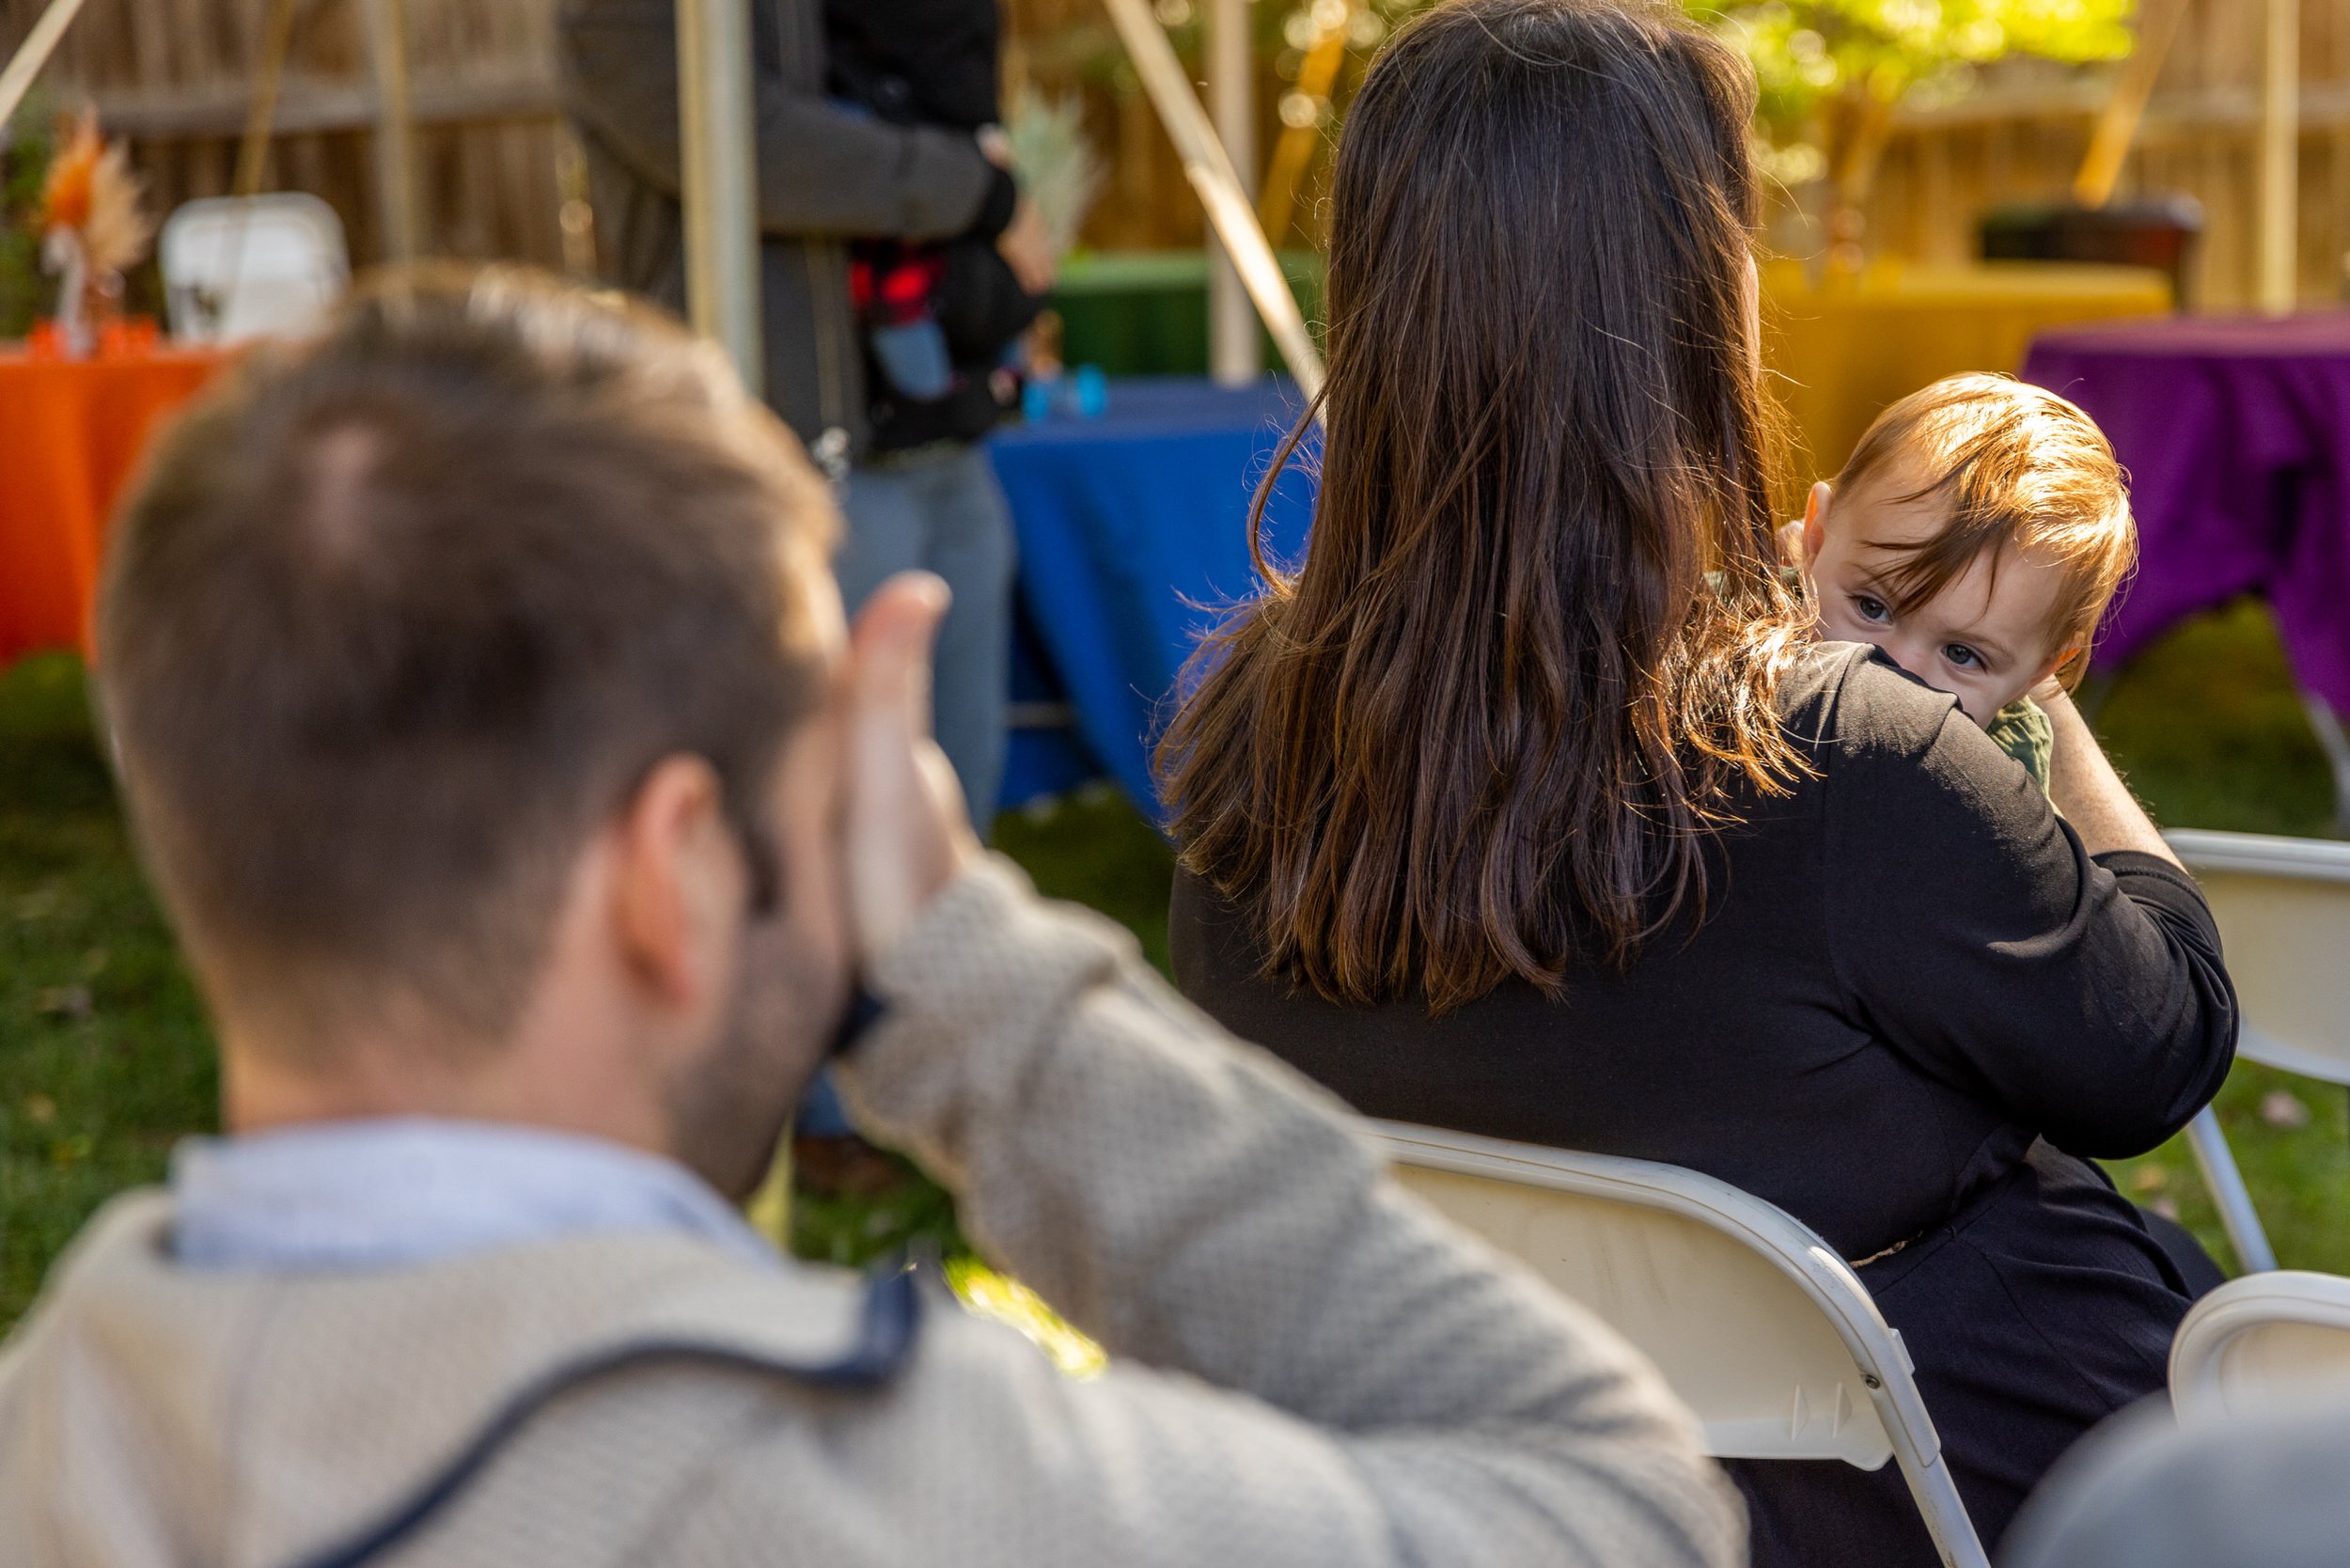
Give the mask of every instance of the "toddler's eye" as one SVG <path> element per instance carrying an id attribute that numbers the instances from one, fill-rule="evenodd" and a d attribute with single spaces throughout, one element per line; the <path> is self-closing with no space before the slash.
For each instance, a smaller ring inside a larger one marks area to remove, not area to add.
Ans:
<path id="1" fill-rule="evenodd" d="M 1979 668 L 1982 662 L 1981 656 L 1972 649 L 1961 644 L 1951 644 L 1945 647 L 1943 651 L 1944 656 L 1952 664 L 1963 668 Z"/>
<path id="2" fill-rule="evenodd" d="M 1872 595 L 1858 593 L 1851 596 L 1852 603 L 1856 610 L 1864 619 L 1880 622 L 1889 619 L 1889 614 L 1884 602 Z"/>

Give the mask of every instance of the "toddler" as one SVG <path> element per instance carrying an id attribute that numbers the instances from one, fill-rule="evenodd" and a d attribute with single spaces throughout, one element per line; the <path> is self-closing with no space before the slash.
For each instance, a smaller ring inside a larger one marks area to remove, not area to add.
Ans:
<path id="1" fill-rule="evenodd" d="M 1872 424 L 1837 478 L 1813 485 L 1800 526 L 1800 566 L 1816 605 L 1819 636 L 1878 646 L 1911 675 L 1958 698 L 1963 711 L 2046 788 L 2052 734 L 2047 717 L 2027 694 L 2052 677 L 2070 684 L 2083 666 L 2098 622 L 2135 559 L 2136 539 L 2122 472 L 2107 440 L 2083 411 L 2054 393 L 1996 374 L 1966 374 L 1944 379 L 1891 405 Z"/>

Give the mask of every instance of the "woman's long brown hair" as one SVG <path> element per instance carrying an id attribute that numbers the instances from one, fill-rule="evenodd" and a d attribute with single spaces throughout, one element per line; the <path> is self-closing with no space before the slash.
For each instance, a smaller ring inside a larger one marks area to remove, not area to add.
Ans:
<path id="1" fill-rule="evenodd" d="M 1701 916 L 1708 897 L 1707 840 L 1756 795 L 1783 792 L 1799 763 L 1778 729 L 1774 686 L 1795 635 L 1794 604 L 1776 574 L 1770 446 L 1756 362 L 1751 236 L 1760 208 L 1748 141 L 1754 86 L 1746 65 L 1665 4 L 1604 0 L 1449 0 L 1400 35 L 1371 70 L 1343 128 L 1332 200 L 1324 474 L 1306 558 L 1293 575 L 1265 560 L 1261 538 L 1267 478 L 1250 525 L 1265 591 L 1200 649 L 1157 760 L 1183 864 L 1239 907 L 1261 939 L 1267 970 L 1347 1004 L 1417 997 L 1442 1012 L 1516 977 L 1558 996 L 1578 958 L 1623 967 L 1675 920 Z"/>

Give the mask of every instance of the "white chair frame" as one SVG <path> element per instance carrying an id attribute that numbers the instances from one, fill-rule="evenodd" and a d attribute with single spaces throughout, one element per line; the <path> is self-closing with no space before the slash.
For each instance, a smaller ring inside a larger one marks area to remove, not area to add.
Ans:
<path id="1" fill-rule="evenodd" d="M 2350 945 L 2338 945 L 2321 924 L 2280 921 L 2297 904 L 2318 901 L 2328 924 L 2350 933 L 2350 843 L 2216 831 L 2174 830 L 2165 837 L 2210 898 L 2244 1015 L 2238 1057 L 2341 1086 L 2350 1086 Z M 2242 1268 L 2254 1274 L 2277 1269 L 2276 1258 L 2215 1113 L 2207 1106 L 2187 1128 L 2188 1139 Z"/>
<path id="2" fill-rule="evenodd" d="M 1582 1200 L 1566 1218 L 1570 1234 L 1590 1216 L 1591 1202 L 1684 1249 L 1700 1235 L 1718 1240 L 1722 1264 L 1733 1250 L 1788 1282 L 1774 1303 L 1714 1291 L 1702 1301 L 1670 1292 L 1650 1251 L 1624 1260 L 1642 1309 L 1631 1311 L 1610 1288 L 1580 1288 L 1573 1275 L 1597 1262 L 1603 1277 L 1615 1258 L 1541 1256 L 1518 1236 L 1483 1233 L 1650 1354 L 1677 1393 L 1697 1411 L 1716 1457 L 1840 1458 L 1867 1469 L 1896 1461 L 1944 1564 L 1950 1568 L 1987 1568 L 1987 1559 L 1948 1468 L 1900 1335 L 1887 1324 L 1851 1267 L 1816 1234 L 1777 1207 L 1719 1181 L 1681 1168 L 1633 1159 L 1573 1152 L 1402 1123 L 1372 1122 L 1402 1182 L 1466 1228 L 1479 1231 L 1480 1189 L 1516 1203 L 1543 1191 Z M 1849 1365 L 1827 1369 L 1837 1387 L 1808 1409 L 1803 1384 L 1794 1385 L 1792 1409 L 1762 1431 L 1748 1412 L 1721 1410 L 1700 1363 L 1739 1336 L 1740 1323 L 1800 1299 L 1841 1345 Z M 1847 1388 L 1860 1389 L 1861 1399 L 1847 1403 Z"/>
<path id="3" fill-rule="evenodd" d="M 2181 1324 L 2171 1348 L 2169 1375 L 2173 1409 L 2182 1426 L 2193 1426 L 2287 1408 L 2297 1403 L 2330 1398 L 2338 1401 L 2350 1386 L 2350 1278 L 2300 1271 L 2274 1271 L 2232 1280 L 2197 1302 Z"/>

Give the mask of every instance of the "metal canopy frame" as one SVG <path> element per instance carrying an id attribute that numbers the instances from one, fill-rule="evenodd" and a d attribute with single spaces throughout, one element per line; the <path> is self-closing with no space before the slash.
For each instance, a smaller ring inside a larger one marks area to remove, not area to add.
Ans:
<path id="1" fill-rule="evenodd" d="M 5 69 L 0 69 L 0 127 L 7 125 L 86 0 L 54 0 L 37 21 Z"/>
<path id="2" fill-rule="evenodd" d="M 756 137 L 749 0 L 676 0 L 680 84 L 682 186 L 688 314 L 696 329 L 723 346 L 745 386 L 755 397 L 762 392 L 764 362 L 759 273 L 759 228 L 756 196 Z"/>
<path id="3" fill-rule="evenodd" d="M 1258 195 L 1254 174 L 1257 165 L 1256 102 L 1249 12 L 1252 0 L 1209 0 L 1206 20 L 1207 88 L 1214 128 L 1238 178 L 1241 191 L 1254 208 Z M 1246 385 L 1261 375 L 1263 368 L 1257 317 L 1231 255 L 1212 235 L 1209 242 L 1209 360 L 1212 378 L 1220 385 Z"/>
<path id="4" fill-rule="evenodd" d="M 2263 313 L 2280 317 L 2293 312 L 2297 293 L 2296 237 L 2297 233 L 2300 0 L 2267 0 L 2258 149 L 2259 216 L 2257 302 Z"/>

